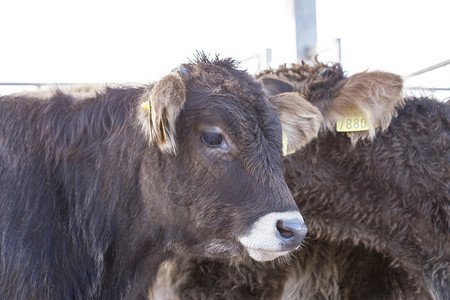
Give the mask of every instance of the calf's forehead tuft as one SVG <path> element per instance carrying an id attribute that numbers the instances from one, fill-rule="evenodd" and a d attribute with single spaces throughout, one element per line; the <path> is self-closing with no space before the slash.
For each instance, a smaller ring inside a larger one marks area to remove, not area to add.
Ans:
<path id="1" fill-rule="evenodd" d="M 239 97 L 244 98 L 248 101 L 254 100 L 256 98 L 264 97 L 262 90 L 262 86 L 251 76 L 246 71 L 238 69 L 238 63 L 234 60 L 230 58 L 221 59 L 217 57 L 213 60 L 209 60 L 206 56 L 196 57 L 196 60 L 190 63 L 181 65 L 185 71 L 183 74 L 183 79 L 188 89 L 211 88 L 210 92 L 234 94 Z"/>

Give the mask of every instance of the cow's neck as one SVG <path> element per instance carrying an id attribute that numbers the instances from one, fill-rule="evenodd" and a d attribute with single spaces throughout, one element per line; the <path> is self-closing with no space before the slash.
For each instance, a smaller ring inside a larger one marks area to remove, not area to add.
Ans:
<path id="1" fill-rule="evenodd" d="M 102 296 L 106 299 L 113 299 L 117 298 L 124 299 L 148 299 L 148 293 L 151 286 L 155 280 L 158 269 L 162 262 L 171 256 L 164 251 L 163 242 L 156 235 L 145 241 L 142 240 L 138 241 L 132 240 L 133 234 L 130 234 L 121 238 L 120 245 L 112 246 L 111 249 L 116 249 L 114 253 L 108 252 L 105 262 L 105 266 L 110 266 L 104 272 L 104 290 L 111 294 Z"/>

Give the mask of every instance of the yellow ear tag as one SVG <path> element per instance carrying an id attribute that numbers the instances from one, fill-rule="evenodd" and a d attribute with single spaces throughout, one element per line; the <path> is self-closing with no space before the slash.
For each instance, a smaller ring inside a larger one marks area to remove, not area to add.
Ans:
<path id="1" fill-rule="evenodd" d="M 347 112 L 342 119 L 337 120 L 336 127 L 337 132 L 348 132 L 363 131 L 367 131 L 369 130 L 368 121 L 366 116 L 363 111 L 357 110 L 353 110 Z"/>
<path id="2" fill-rule="evenodd" d="M 149 121 L 150 137 L 152 147 L 154 145 L 152 133 L 152 126 L 151 113 L 150 109 L 151 105 L 150 106 L 150 101 L 146 101 L 141 104 L 141 108 L 147 111 L 148 111 L 148 119 Z"/>
<path id="3" fill-rule="evenodd" d="M 296 151 L 289 151 L 288 153 L 288 139 L 287 135 L 283 132 L 282 133 L 282 146 L 283 156 L 286 156 L 295 152 Z"/>
<path id="4" fill-rule="evenodd" d="M 141 104 L 141 108 L 145 110 L 150 112 L 150 101 L 146 101 Z"/>
<path id="5" fill-rule="evenodd" d="M 165 131 L 164 124 L 163 120 L 161 118 L 161 124 L 163 135 L 163 142 L 165 143 L 167 142 L 166 135 Z"/>

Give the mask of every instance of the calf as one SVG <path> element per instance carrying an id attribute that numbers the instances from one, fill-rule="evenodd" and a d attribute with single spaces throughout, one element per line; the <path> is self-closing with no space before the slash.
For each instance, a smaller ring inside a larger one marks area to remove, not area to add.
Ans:
<path id="1" fill-rule="evenodd" d="M 238 261 L 249 256 L 258 261 L 271 260 L 298 248 L 306 232 L 306 227 L 284 180 L 281 167 L 282 149 L 281 124 L 258 83 L 243 71 L 238 70 L 231 59 L 209 59 L 200 53 L 195 61 L 184 65 L 155 84 L 139 87 L 108 88 L 86 97 L 57 92 L 50 97 L 25 95 L 0 97 L 0 230 L 0 299 L 146 299 L 158 268 L 163 260 L 180 255 L 227 259 Z"/>
<path id="2" fill-rule="evenodd" d="M 202 282 L 207 275 L 218 271 L 223 275 L 218 285 L 222 292 L 210 281 L 210 290 L 200 289 L 200 298 L 205 295 L 221 298 L 224 290 L 236 297 L 241 293 L 252 293 L 257 297 L 269 299 L 279 298 L 290 299 L 413 299 L 450 299 L 450 247 L 449 226 L 450 198 L 449 105 L 427 98 L 402 98 L 402 79 L 397 75 L 381 72 L 365 72 L 346 78 L 339 65 L 327 65 L 318 63 L 312 66 L 304 64 L 267 71 L 258 76 L 284 125 L 294 116 L 306 115 L 293 107 L 312 104 L 320 110 L 324 118 L 318 138 L 284 160 L 285 178 L 298 205 L 306 214 L 310 237 L 314 239 L 309 250 L 295 253 L 292 264 L 277 270 L 250 265 L 239 270 L 227 269 L 211 261 L 188 268 L 184 267 L 194 278 L 184 275 L 174 281 L 182 298 L 198 297 L 194 282 Z M 364 131 L 335 132 L 342 127 L 354 128 L 364 122 Z M 183 267 L 188 263 L 177 263 Z"/>
<path id="3" fill-rule="evenodd" d="M 423 284 L 435 299 L 450 299 L 450 239 L 449 232 L 450 216 L 450 126 L 450 105 L 432 99 L 424 98 L 401 98 L 402 80 L 398 75 L 381 72 L 364 72 L 345 78 L 339 65 L 316 64 L 315 66 L 299 65 L 274 71 L 278 74 L 276 79 L 268 72 L 259 76 L 269 94 L 276 94 L 277 101 L 308 101 L 321 110 L 324 120 L 319 137 L 302 150 L 285 160 L 285 177 L 299 206 L 308 212 L 310 226 L 317 237 L 336 241 L 351 240 L 355 246 L 360 244 L 388 256 Z M 359 131 L 336 133 L 341 127 L 348 126 Z M 354 125 L 366 120 L 366 130 L 362 131 Z M 286 94 L 279 94 L 290 86 L 291 90 Z M 310 164 L 299 163 L 308 160 Z M 361 115 L 357 118 L 354 111 Z"/>

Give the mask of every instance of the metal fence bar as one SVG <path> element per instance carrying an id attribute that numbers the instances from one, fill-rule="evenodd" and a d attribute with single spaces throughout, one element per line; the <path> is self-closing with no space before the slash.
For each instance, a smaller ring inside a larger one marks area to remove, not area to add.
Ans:
<path id="1" fill-rule="evenodd" d="M 403 77 L 407 79 L 424 73 L 425 73 L 441 67 L 443 67 L 449 64 L 450 64 L 450 59 L 448 60 L 447 60 L 437 64 L 431 66 L 418 71 L 412 73 L 408 75 L 407 75 Z"/>
<path id="2" fill-rule="evenodd" d="M 430 87 L 432 88 L 428 87 L 406 87 L 407 89 L 416 90 L 422 90 L 439 91 L 450 91 L 450 88 L 436 88 Z"/>
<path id="3" fill-rule="evenodd" d="M 34 86 L 39 87 L 43 86 L 68 85 L 81 85 L 94 84 L 92 83 L 56 83 L 58 82 L 52 83 L 42 83 L 24 82 L 0 82 L 0 86 Z"/>

